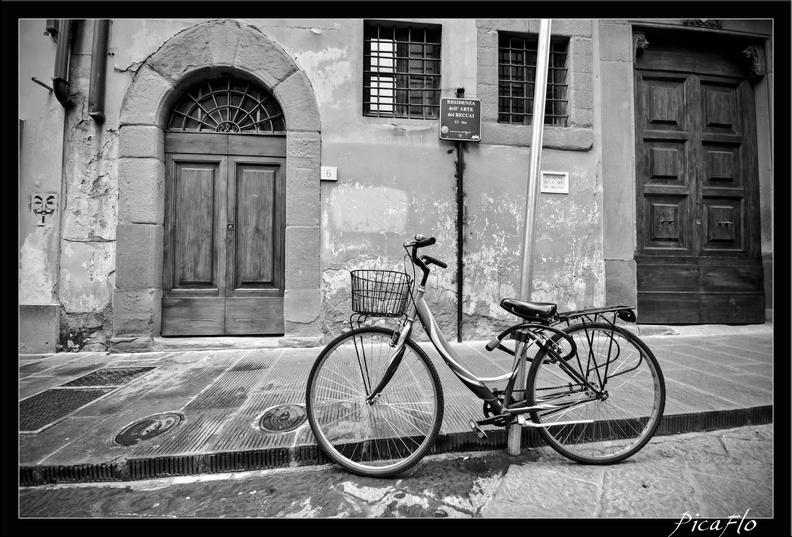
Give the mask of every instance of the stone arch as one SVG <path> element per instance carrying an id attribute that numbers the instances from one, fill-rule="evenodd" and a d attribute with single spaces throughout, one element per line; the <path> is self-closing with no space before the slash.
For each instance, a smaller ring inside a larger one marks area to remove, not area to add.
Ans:
<path id="1" fill-rule="evenodd" d="M 286 284 L 284 308 L 286 338 L 316 338 L 320 337 L 319 316 L 321 308 L 320 241 L 320 197 L 319 178 L 321 142 L 318 106 L 308 78 L 300 71 L 286 52 L 255 27 L 234 20 L 216 20 L 197 24 L 175 35 L 140 66 L 124 98 L 120 115 L 118 176 L 119 194 L 116 254 L 116 284 L 113 301 L 113 342 L 115 347 L 140 348 L 152 347 L 160 331 L 163 249 L 165 160 L 164 129 L 171 104 L 196 80 L 220 74 L 228 74 L 256 82 L 268 88 L 281 106 L 287 121 L 286 206 Z"/>

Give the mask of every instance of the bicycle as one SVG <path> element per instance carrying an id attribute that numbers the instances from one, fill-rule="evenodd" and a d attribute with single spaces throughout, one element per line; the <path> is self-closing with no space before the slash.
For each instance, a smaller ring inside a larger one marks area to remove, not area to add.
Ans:
<path id="1" fill-rule="evenodd" d="M 415 240 L 404 244 L 414 273 L 379 270 L 352 270 L 352 307 L 358 326 L 338 336 L 323 349 L 310 371 L 306 393 L 307 416 L 314 436 L 330 458 L 352 473 L 373 477 L 386 477 L 401 473 L 418 463 L 432 446 L 440 430 L 444 412 L 444 393 L 434 364 L 410 336 L 417 317 L 435 349 L 453 372 L 483 403 L 484 419 L 470 421 L 470 426 L 480 438 L 486 437 L 483 425 L 535 427 L 547 444 L 562 455 L 582 464 L 613 464 L 632 456 L 646 444 L 657 430 L 665 405 L 665 381 L 653 352 L 634 334 L 616 325 L 616 319 L 635 322 L 633 309 L 624 305 L 559 313 L 555 304 L 504 299 L 500 306 L 522 319 L 486 344 L 487 351 L 501 350 L 514 357 L 512 371 L 499 376 L 481 379 L 466 369 L 440 330 L 424 298 L 431 265 L 446 268 L 446 263 L 427 255 L 418 256 L 418 249 L 434 244 L 436 239 L 416 235 Z M 369 316 L 401 318 L 398 329 L 360 325 Z M 521 361 L 530 365 L 524 386 L 515 386 Z M 416 265 L 422 272 L 421 283 L 414 289 Z M 504 390 L 491 389 L 486 385 L 506 381 Z M 506 338 L 514 339 L 514 350 L 505 345 Z"/>

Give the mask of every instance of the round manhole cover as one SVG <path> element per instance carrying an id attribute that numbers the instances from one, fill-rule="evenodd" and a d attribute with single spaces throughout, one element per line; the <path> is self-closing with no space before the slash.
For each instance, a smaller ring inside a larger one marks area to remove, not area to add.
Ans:
<path id="1" fill-rule="evenodd" d="M 115 443 L 126 446 L 131 446 L 143 441 L 147 440 L 165 433 L 169 431 L 181 423 L 183 419 L 183 415 L 176 413 L 163 413 L 147 417 L 129 426 L 116 436 Z"/>
<path id="2" fill-rule="evenodd" d="M 265 431 L 278 433 L 291 431 L 299 427 L 305 422 L 307 417 L 303 405 L 285 404 L 271 408 L 264 413 L 260 420 L 260 427 Z"/>

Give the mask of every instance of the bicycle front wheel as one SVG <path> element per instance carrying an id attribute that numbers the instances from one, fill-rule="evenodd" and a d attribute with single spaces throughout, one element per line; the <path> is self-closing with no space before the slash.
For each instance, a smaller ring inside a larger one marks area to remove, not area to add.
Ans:
<path id="1" fill-rule="evenodd" d="M 641 449 L 655 433 L 663 414 L 665 399 L 665 386 L 662 373 L 652 352 L 641 340 L 628 332 L 600 322 L 572 325 L 563 331 L 574 340 L 578 352 L 566 360 L 552 360 L 545 351 L 540 351 L 532 362 L 527 381 L 529 405 L 545 405 L 547 408 L 531 412 L 532 421 L 541 425 L 539 432 L 546 442 L 559 453 L 575 461 L 586 464 L 610 464 L 626 459 Z M 563 347 L 569 344 L 559 338 L 557 342 Z"/>
<path id="2" fill-rule="evenodd" d="M 422 349 L 410 339 L 406 340 L 404 356 L 393 376 L 375 399 L 367 403 L 367 397 L 379 383 L 397 351 L 391 344 L 395 339 L 393 330 L 376 327 L 364 327 L 343 334 L 327 345 L 316 361 L 310 374 L 307 387 L 307 414 L 312 431 L 323 449 L 334 461 L 355 474 L 374 477 L 391 476 L 407 470 L 418 462 L 431 447 L 439 431 L 443 415 L 443 393 L 435 367 Z"/>

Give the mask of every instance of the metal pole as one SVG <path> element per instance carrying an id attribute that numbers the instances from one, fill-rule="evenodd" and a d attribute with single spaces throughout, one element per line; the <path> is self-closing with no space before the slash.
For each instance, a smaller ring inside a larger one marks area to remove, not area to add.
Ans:
<path id="1" fill-rule="evenodd" d="M 542 146 L 546 95 L 551 23 L 551 19 L 541 19 L 538 43 L 532 124 L 532 135 L 525 219 L 522 254 L 520 296 L 521 300 L 530 301 L 532 290 L 533 259 L 535 236 L 535 225 Z M 521 444 L 521 425 L 515 424 L 509 428 L 508 439 L 508 454 L 519 455 Z M 519 360 L 515 389 L 524 389 L 526 384 L 524 354 Z"/>
<path id="2" fill-rule="evenodd" d="M 457 145 L 457 294 L 458 298 L 457 303 L 457 341 L 461 343 L 462 339 L 462 321 L 463 299 L 463 229 L 464 207 L 463 174 L 464 164 L 462 142 L 458 140 Z M 464 88 L 458 87 L 456 93 L 456 97 L 460 98 L 464 96 Z"/>

